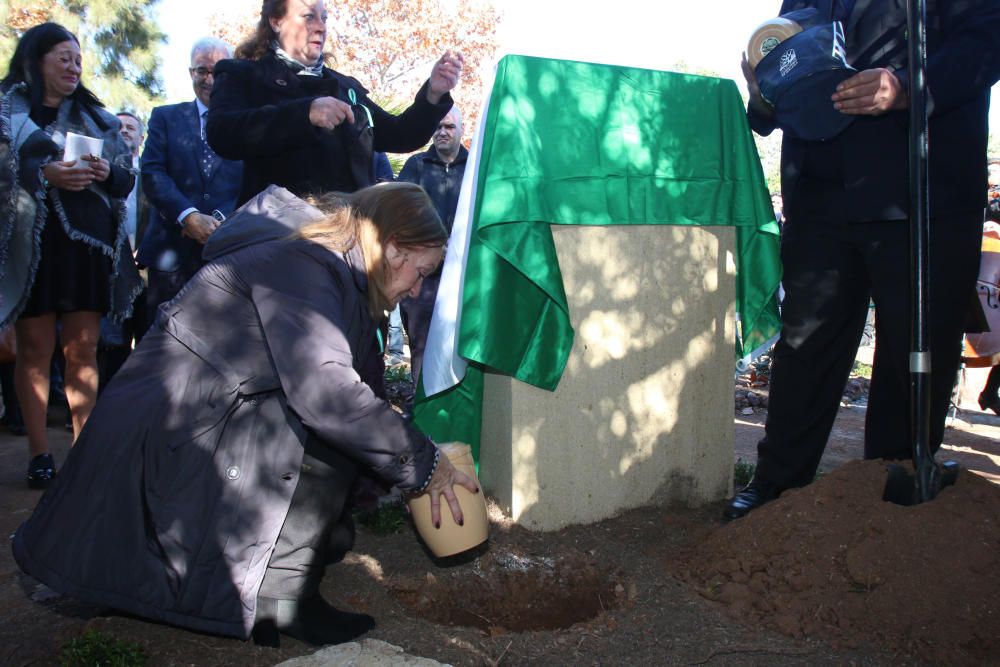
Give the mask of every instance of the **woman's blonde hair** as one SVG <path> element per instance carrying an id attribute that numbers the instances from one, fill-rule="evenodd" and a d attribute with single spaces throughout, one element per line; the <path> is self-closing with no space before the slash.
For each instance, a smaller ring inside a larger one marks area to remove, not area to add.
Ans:
<path id="1" fill-rule="evenodd" d="M 337 252 L 345 252 L 359 244 L 365 259 L 369 282 L 369 305 L 373 317 L 378 318 L 392 305 L 384 293 L 384 289 L 389 280 L 390 267 L 384 259 L 384 246 L 391 240 L 401 250 L 413 248 L 441 247 L 446 246 L 448 235 L 430 199 L 421 187 L 413 183 L 393 182 L 377 184 L 350 194 L 332 193 L 312 198 L 311 203 L 328 214 L 324 219 L 302 227 L 295 236 L 313 241 Z"/>

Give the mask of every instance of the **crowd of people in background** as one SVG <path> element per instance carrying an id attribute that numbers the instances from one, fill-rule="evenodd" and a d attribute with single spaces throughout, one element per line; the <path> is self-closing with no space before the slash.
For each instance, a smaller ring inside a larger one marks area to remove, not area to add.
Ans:
<path id="1" fill-rule="evenodd" d="M 324 66 L 325 12 L 321 2 L 272 0 L 263 4 L 260 23 L 234 59 L 233 47 L 218 38 L 204 37 L 191 46 L 189 71 L 194 95 L 193 101 L 154 107 L 147 122 L 130 108 L 117 111 L 120 140 L 117 199 L 125 205 L 120 224 L 144 288 L 130 295 L 127 318 L 119 321 L 108 315 L 102 301 L 69 304 L 99 314 L 96 336 L 91 315 L 77 315 L 63 304 L 45 306 L 57 315 L 51 328 L 60 335 L 41 340 L 43 349 L 59 346 L 48 373 L 56 401 L 66 401 L 64 347 L 69 342 L 68 389 L 72 416 L 66 423 L 76 439 L 92 404 L 154 321 L 161 305 L 172 300 L 206 262 L 202 252 L 208 237 L 242 204 L 269 185 L 278 184 L 297 194 L 355 191 L 372 184 L 397 180 L 387 152 L 407 154 L 425 145 L 427 134 L 434 133 L 431 149 L 412 157 L 398 178 L 424 186 L 450 233 L 467 152 L 462 145 L 461 115 L 446 92 L 456 81 L 439 75 L 429 80 L 415 97 L 413 105 L 396 117 L 372 102 L 359 82 Z M 22 318 L 21 364 L 0 363 L 0 386 L 4 399 L 4 423 L 12 433 L 29 436 L 29 485 L 45 489 L 57 471 L 43 429 L 49 394 L 32 343 L 37 336 L 31 310 L 16 312 L 4 312 L 9 325 Z M 69 76 L 64 79 L 65 97 L 90 105 L 110 128 L 110 117 L 99 100 L 80 83 L 83 64 L 77 39 L 57 24 L 46 24 L 27 34 L 4 82 L 4 92 L 38 94 L 40 86 L 28 87 L 32 66 L 55 80 L 62 73 L 42 68 L 51 40 L 69 36 Z M 417 376 L 440 270 L 406 304 L 404 319 L 413 377 Z M 44 230 L 38 287 L 33 276 L 20 287 L 39 299 L 46 291 L 84 283 L 62 275 L 47 280 L 53 254 L 87 248 L 75 236 L 56 246 L 50 239 L 62 227 L 49 224 Z M 403 326 L 398 305 L 390 322 L 390 363 L 403 361 Z M 58 108 L 57 86 L 46 81 L 44 103 L 32 100 L 34 115 Z M 107 279 L 106 261 L 97 269 L 60 267 L 96 283 Z M 87 349 L 80 361 L 77 320 L 87 318 Z M 461 68 L 461 55 L 449 53 L 440 61 L 457 70 Z M 109 226 L 108 246 L 122 241 Z M 111 296 L 95 286 L 93 297 L 105 300 Z M 45 118 L 44 130 L 51 131 L 55 118 Z M 50 218 L 55 221 L 57 208 L 48 207 Z M 34 383 L 30 391 L 14 387 Z"/>

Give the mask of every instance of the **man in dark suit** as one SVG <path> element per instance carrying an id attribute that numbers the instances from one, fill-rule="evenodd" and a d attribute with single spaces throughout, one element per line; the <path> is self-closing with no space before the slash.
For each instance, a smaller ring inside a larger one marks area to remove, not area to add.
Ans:
<path id="1" fill-rule="evenodd" d="M 854 122 L 832 139 L 814 143 L 783 136 L 782 161 L 784 298 L 782 311 L 783 331 L 774 351 L 768 416 L 753 480 L 724 509 L 725 518 L 738 518 L 790 488 L 808 484 L 814 477 L 855 358 L 871 298 L 876 306 L 876 348 L 866 421 L 865 458 L 908 459 L 911 455 L 909 404 L 910 299 L 908 149 L 909 106 L 906 40 L 906 3 L 899 0 L 785 0 L 780 14 L 807 7 L 828 11 L 843 24 L 848 61 L 858 72 L 840 84 L 830 101 L 838 111 L 855 116 Z M 990 88 L 1000 77 L 1000 0 L 940 0 L 927 8 L 930 220 L 929 336 L 931 353 L 931 447 L 940 447 L 949 399 L 958 364 L 965 311 L 978 271 L 986 180 L 985 159 Z M 753 72 L 744 58 L 744 69 L 751 95 L 747 113 L 754 131 L 767 135 L 776 127 L 773 111 L 762 98 Z"/>
<path id="2" fill-rule="evenodd" d="M 148 135 L 141 161 L 141 175 L 144 193 L 155 208 L 137 254 L 138 263 L 148 268 L 148 288 L 147 309 L 151 323 L 160 304 L 173 298 L 181 288 L 204 264 L 201 256 L 203 244 L 220 222 L 212 214 L 217 211 L 225 217 L 235 209 L 242 176 L 242 162 L 223 159 L 214 153 L 203 138 L 215 67 L 219 60 L 230 57 L 230 48 L 226 43 L 214 38 L 203 38 L 192 47 L 190 73 L 196 98 L 191 102 L 163 106 L 153 109 L 149 122 Z"/>

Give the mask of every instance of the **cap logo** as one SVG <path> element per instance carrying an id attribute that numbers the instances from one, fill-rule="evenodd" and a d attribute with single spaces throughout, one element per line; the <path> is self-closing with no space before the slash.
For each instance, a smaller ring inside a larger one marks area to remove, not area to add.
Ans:
<path id="1" fill-rule="evenodd" d="M 765 56 L 778 46 L 780 42 L 777 38 L 772 36 L 767 38 L 761 43 L 760 48 L 760 52 L 762 56 Z"/>
<path id="2" fill-rule="evenodd" d="M 797 66 L 797 57 L 794 49 L 789 49 L 780 56 L 779 67 L 782 78 L 783 77 L 787 76 L 788 73 Z"/>

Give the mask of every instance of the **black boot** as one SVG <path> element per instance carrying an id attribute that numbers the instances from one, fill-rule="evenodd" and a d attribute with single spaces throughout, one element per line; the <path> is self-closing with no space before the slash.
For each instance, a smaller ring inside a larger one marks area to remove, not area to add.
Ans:
<path id="1" fill-rule="evenodd" d="M 316 595 L 302 600 L 283 600 L 267 598 L 259 598 L 255 625 L 251 637 L 257 645 L 276 647 L 280 645 L 279 632 L 315 646 L 344 643 L 355 639 L 377 626 L 371 615 L 340 611 L 334 608 L 320 596 Z"/>

